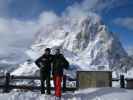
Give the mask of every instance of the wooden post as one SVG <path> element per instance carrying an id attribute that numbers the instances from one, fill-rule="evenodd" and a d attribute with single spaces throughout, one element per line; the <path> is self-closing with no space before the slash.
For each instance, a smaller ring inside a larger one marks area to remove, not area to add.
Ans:
<path id="1" fill-rule="evenodd" d="M 125 80 L 124 75 L 120 75 L 120 86 L 121 88 L 125 88 Z"/>
<path id="2" fill-rule="evenodd" d="M 109 86 L 112 87 L 112 72 L 110 72 L 109 77 Z"/>
<path id="3" fill-rule="evenodd" d="M 77 72 L 76 79 L 76 88 L 78 91 L 79 87 L 79 79 L 78 81 L 79 76 L 79 72 Z"/>
<path id="4" fill-rule="evenodd" d="M 10 73 L 6 73 L 5 84 L 4 91 L 5 93 L 9 93 L 10 91 L 10 85 L 9 87 L 10 81 Z"/>
<path id="5" fill-rule="evenodd" d="M 63 78 L 63 92 L 67 91 L 66 90 L 66 75 L 64 75 Z"/>

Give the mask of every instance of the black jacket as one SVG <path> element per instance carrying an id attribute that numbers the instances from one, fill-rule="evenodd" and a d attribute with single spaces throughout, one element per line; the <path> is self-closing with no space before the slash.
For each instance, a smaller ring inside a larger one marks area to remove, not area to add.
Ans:
<path id="1" fill-rule="evenodd" d="M 62 77 L 63 73 L 63 69 L 68 69 L 69 65 L 69 63 L 62 54 L 57 54 L 59 55 L 54 55 L 53 60 L 53 72 L 52 70 L 53 75 L 57 74 L 55 75 L 61 75 Z"/>
<path id="2" fill-rule="evenodd" d="M 39 58 L 35 61 L 35 64 L 39 67 L 41 71 L 48 72 L 52 71 L 51 70 L 51 64 L 53 59 L 53 55 L 49 54 L 51 55 L 47 55 L 45 54 Z"/>

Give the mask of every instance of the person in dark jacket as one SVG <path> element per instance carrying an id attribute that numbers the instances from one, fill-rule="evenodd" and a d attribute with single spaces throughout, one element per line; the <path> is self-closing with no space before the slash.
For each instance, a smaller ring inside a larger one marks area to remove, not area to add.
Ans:
<path id="1" fill-rule="evenodd" d="M 46 80 L 46 84 L 47 88 L 46 86 L 47 92 L 47 94 L 51 94 L 50 87 L 50 83 L 51 69 L 51 65 L 53 57 L 54 56 L 49 53 L 51 52 L 50 48 L 46 48 L 45 51 L 45 53 L 39 58 L 35 61 L 36 64 L 40 69 L 41 85 L 41 92 L 42 94 L 45 93 L 44 84 Z"/>
<path id="2" fill-rule="evenodd" d="M 53 59 L 52 66 L 53 69 L 52 70 L 53 77 L 55 90 L 55 96 L 60 98 L 61 96 L 61 84 L 63 76 L 63 69 L 68 69 L 69 63 L 65 58 L 63 55 L 63 54 L 60 53 L 60 49 L 56 49 L 56 52 Z"/>

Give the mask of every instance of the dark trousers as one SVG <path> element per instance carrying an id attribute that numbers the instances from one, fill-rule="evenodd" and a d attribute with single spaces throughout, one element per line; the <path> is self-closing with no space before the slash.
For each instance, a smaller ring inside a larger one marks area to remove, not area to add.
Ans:
<path id="1" fill-rule="evenodd" d="M 40 72 L 41 80 L 41 92 L 42 94 L 45 93 L 45 86 L 46 86 L 47 94 L 51 94 L 51 89 L 50 91 L 51 86 L 50 81 L 50 73 L 47 73 L 42 71 Z M 46 85 L 45 84 L 46 82 Z"/>

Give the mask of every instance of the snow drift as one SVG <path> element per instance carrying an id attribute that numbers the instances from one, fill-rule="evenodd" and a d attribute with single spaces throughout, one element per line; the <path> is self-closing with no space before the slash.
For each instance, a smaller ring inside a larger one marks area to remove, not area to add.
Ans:
<path id="1" fill-rule="evenodd" d="M 98 89 L 87 89 L 78 91 L 74 93 L 67 93 L 63 94 L 62 99 L 60 100 L 133 100 L 133 95 L 132 97 L 133 92 L 132 90 L 128 90 L 115 88 L 100 88 Z M 55 97 L 53 96 L 41 95 L 40 93 L 28 92 L 24 93 L 26 92 L 21 92 L 15 93 L 17 92 L 11 92 L 13 93 L 5 94 L 0 94 L 0 98 L 3 100 L 55 100 Z"/>

